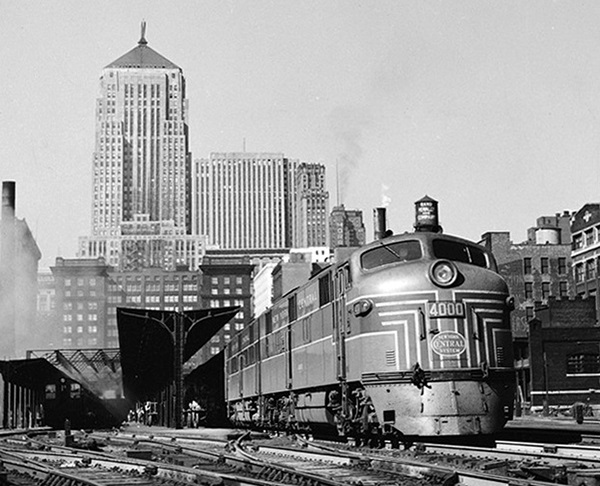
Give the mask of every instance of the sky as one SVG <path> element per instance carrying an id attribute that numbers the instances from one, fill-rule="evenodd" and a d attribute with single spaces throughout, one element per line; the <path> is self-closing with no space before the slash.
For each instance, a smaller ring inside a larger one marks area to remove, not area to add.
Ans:
<path id="1" fill-rule="evenodd" d="M 510 231 L 513 242 L 523 241 L 539 216 L 578 210 L 588 202 L 600 202 L 600 5 L 599 1 L 373 0 L 226 0 L 162 1 L 0 0 L 0 180 L 16 180 L 16 216 L 26 220 L 42 252 L 41 267 L 52 265 L 56 257 L 75 258 L 78 237 L 91 234 L 91 174 L 95 135 L 94 113 L 101 69 L 137 45 L 141 20 L 146 20 L 148 45 L 182 68 L 188 84 L 190 149 L 194 158 L 208 157 L 211 152 L 277 152 L 302 161 L 326 164 L 331 207 L 341 202 L 349 209 L 362 209 L 369 239 L 373 233 L 372 208 L 387 206 L 388 226 L 396 232 L 410 231 L 414 222 L 414 203 L 426 194 L 439 202 L 440 222 L 445 232 L 476 240 L 487 231 Z"/>

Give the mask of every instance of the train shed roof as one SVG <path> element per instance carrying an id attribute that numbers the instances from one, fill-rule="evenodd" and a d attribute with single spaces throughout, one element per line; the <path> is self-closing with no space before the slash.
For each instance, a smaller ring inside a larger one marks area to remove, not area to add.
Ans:
<path id="1" fill-rule="evenodd" d="M 147 400 L 163 390 L 174 379 L 175 359 L 175 339 L 177 322 L 182 326 L 183 336 L 183 363 L 191 358 L 218 331 L 235 316 L 240 307 L 222 307 L 218 308 L 199 309 L 180 312 L 133 308 L 117 308 L 117 320 L 121 353 L 121 364 L 123 376 L 123 384 L 126 397 L 131 400 Z"/>

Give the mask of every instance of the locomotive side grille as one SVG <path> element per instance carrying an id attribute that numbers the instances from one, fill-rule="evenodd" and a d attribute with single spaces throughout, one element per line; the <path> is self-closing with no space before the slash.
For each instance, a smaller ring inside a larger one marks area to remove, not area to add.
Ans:
<path id="1" fill-rule="evenodd" d="M 386 365 L 390 367 L 396 367 L 396 354 L 394 350 L 387 350 L 386 353 Z"/>
<path id="2" fill-rule="evenodd" d="M 502 346 L 497 346 L 496 349 L 496 361 L 498 366 L 504 366 L 504 347 Z"/>

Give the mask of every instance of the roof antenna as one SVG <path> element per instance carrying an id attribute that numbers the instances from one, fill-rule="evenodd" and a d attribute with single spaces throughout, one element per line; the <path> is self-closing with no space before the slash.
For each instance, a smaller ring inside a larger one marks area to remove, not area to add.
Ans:
<path id="1" fill-rule="evenodd" d="M 145 45 L 147 44 L 147 40 L 145 38 L 146 25 L 146 21 L 144 19 L 141 23 L 141 37 L 139 41 L 138 42 L 139 45 Z"/>

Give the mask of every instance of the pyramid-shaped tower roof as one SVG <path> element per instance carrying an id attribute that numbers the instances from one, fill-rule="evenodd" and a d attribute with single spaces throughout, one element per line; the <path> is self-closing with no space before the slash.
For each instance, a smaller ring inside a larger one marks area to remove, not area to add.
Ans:
<path id="1" fill-rule="evenodd" d="M 106 68 L 154 68 L 181 69 L 181 68 L 148 46 L 145 37 L 145 22 L 142 22 L 142 33 L 138 45 L 125 54 L 106 66 Z"/>

